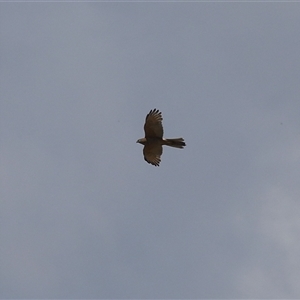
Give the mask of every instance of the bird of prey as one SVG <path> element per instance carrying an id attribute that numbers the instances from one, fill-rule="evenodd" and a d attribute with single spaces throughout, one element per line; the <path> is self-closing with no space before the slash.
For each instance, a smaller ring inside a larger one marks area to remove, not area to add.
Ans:
<path id="1" fill-rule="evenodd" d="M 166 145 L 177 148 L 182 148 L 186 145 L 183 138 L 164 139 L 163 136 L 162 115 L 160 111 L 156 109 L 153 109 L 147 114 L 144 126 L 145 137 L 136 141 L 144 146 L 143 152 L 145 161 L 155 166 L 159 166 L 161 160 L 161 156 L 163 151 L 162 145 Z"/>

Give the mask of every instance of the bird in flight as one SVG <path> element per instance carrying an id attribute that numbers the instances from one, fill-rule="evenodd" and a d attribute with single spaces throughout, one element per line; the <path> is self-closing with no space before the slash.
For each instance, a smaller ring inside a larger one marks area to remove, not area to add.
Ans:
<path id="1" fill-rule="evenodd" d="M 164 139 L 163 136 L 162 115 L 160 111 L 156 109 L 153 109 L 147 114 L 144 126 L 145 137 L 138 140 L 137 139 L 137 143 L 144 145 L 143 152 L 145 161 L 155 166 L 159 166 L 161 160 L 160 156 L 161 157 L 163 150 L 162 146 L 165 145 L 177 148 L 182 148 L 186 145 L 183 138 Z"/>

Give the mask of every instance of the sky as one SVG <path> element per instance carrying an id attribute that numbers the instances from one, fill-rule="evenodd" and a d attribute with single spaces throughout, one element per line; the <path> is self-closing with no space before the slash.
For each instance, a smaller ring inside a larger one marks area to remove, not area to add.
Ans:
<path id="1" fill-rule="evenodd" d="M 0 67 L 1 85 L 0 135 L 1 183 L 0 225 L 0 298 L 75 298 L 79 299 L 172 298 L 300 298 L 300 117 L 300 74 L 299 3 L 237 2 L 34 2 L 21 3 L 2 2 L 0 6 Z M 135 141 L 144 136 L 143 127 L 146 114 L 154 107 L 162 111 L 165 138 L 183 137 L 187 145 L 183 150 L 165 147 L 160 167 L 155 167 L 143 161 L 142 146 Z"/>

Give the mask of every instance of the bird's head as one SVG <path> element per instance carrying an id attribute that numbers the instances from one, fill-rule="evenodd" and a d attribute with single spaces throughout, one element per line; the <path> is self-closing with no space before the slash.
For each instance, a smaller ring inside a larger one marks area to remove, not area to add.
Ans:
<path id="1" fill-rule="evenodd" d="M 145 145 L 146 143 L 146 139 L 144 138 L 140 138 L 142 139 L 138 139 L 136 143 L 139 143 Z"/>

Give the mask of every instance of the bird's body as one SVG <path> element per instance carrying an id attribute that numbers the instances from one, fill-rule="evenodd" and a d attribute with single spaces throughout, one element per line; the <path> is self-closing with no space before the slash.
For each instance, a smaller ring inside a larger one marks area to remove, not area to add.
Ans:
<path id="1" fill-rule="evenodd" d="M 144 128 L 145 133 L 145 137 L 138 140 L 137 143 L 144 145 L 143 153 L 144 155 L 144 159 L 149 163 L 158 167 L 161 160 L 160 158 L 162 154 L 163 150 L 162 146 L 166 145 L 177 148 L 182 148 L 186 145 L 183 138 L 167 139 L 163 139 L 163 130 L 162 121 L 163 119 L 161 113 L 156 109 L 150 111 L 146 118 Z"/>

